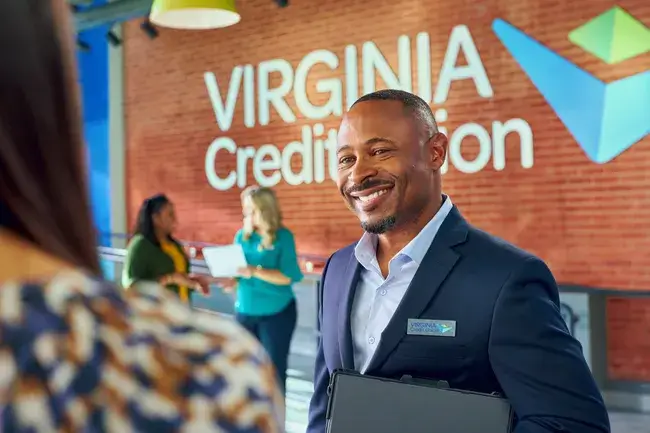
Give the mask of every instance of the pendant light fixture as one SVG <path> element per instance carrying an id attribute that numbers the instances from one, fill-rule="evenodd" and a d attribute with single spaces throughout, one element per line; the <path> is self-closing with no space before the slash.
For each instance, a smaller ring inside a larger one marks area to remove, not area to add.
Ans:
<path id="1" fill-rule="evenodd" d="M 236 24 L 242 19 L 236 9 L 234 0 L 154 0 L 151 10 L 150 17 L 150 22 L 158 26 L 177 29 L 200 30 L 213 29 L 227 27 Z"/>

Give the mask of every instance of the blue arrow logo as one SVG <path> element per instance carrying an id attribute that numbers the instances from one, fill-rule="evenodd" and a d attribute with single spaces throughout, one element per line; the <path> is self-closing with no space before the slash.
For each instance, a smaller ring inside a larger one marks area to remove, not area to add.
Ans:
<path id="1" fill-rule="evenodd" d="M 607 163 L 639 141 L 650 133 L 650 70 L 609 83 L 605 83 L 588 72 L 544 46 L 536 40 L 502 19 L 496 19 L 492 26 L 494 32 L 542 95 L 586 154 L 593 162 L 601 164 Z"/>

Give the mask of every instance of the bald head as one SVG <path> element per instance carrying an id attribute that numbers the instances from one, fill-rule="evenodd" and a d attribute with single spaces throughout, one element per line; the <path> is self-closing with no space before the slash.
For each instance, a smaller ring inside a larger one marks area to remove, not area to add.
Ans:
<path id="1" fill-rule="evenodd" d="M 417 124 L 427 136 L 428 139 L 438 132 L 438 127 L 431 109 L 429 105 L 421 98 L 414 94 L 405 91 L 394 89 L 384 89 L 365 95 L 360 98 L 352 105 L 350 109 L 361 103 L 368 101 L 395 101 L 401 103 L 406 113 L 414 118 Z"/>

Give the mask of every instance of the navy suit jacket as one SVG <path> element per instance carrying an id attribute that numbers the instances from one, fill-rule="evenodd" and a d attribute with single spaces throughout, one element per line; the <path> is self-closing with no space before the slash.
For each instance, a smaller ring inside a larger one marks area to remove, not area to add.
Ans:
<path id="1" fill-rule="evenodd" d="M 610 432 L 608 415 L 602 398 L 584 358 L 579 342 L 571 336 L 560 313 L 558 287 L 548 267 L 538 258 L 469 225 L 455 207 L 446 219 L 424 258 L 401 303 L 381 336 L 380 344 L 365 374 L 397 379 L 407 374 L 417 378 L 449 381 L 450 387 L 487 393 L 498 392 L 506 396 L 516 413 L 515 433 L 548 433 L 552 432 L 597 433 Z M 350 313 L 361 268 L 355 257 L 354 244 L 332 254 L 324 270 L 321 284 L 319 320 L 321 333 L 315 367 L 314 394 L 310 403 L 308 433 L 324 433 L 328 383 L 333 370 L 342 368 L 354 370 L 350 320 Z M 456 337 L 406 335 L 408 318 L 456 320 Z"/>

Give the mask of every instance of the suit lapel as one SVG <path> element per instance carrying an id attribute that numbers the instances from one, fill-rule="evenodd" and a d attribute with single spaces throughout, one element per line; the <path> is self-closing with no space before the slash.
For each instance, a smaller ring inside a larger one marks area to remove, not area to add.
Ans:
<path id="1" fill-rule="evenodd" d="M 351 332 L 351 312 L 361 267 L 352 251 L 349 258 L 348 263 L 341 279 L 341 288 L 342 292 L 339 299 L 338 314 L 338 340 L 342 364 L 343 369 L 354 370 L 354 365 L 353 346 Z"/>
<path id="2" fill-rule="evenodd" d="M 467 224 L 454 206 L 445 220 L 427 252 L 396 311 L 382 334 L 380 343 L 372 360 L 367 370 L 369 372 L 381 366 L 405 334 L 408 318 L 417 318 L 428 306 L 455 265 L 460 256 L 453 248 L 467 239 Z"/>

